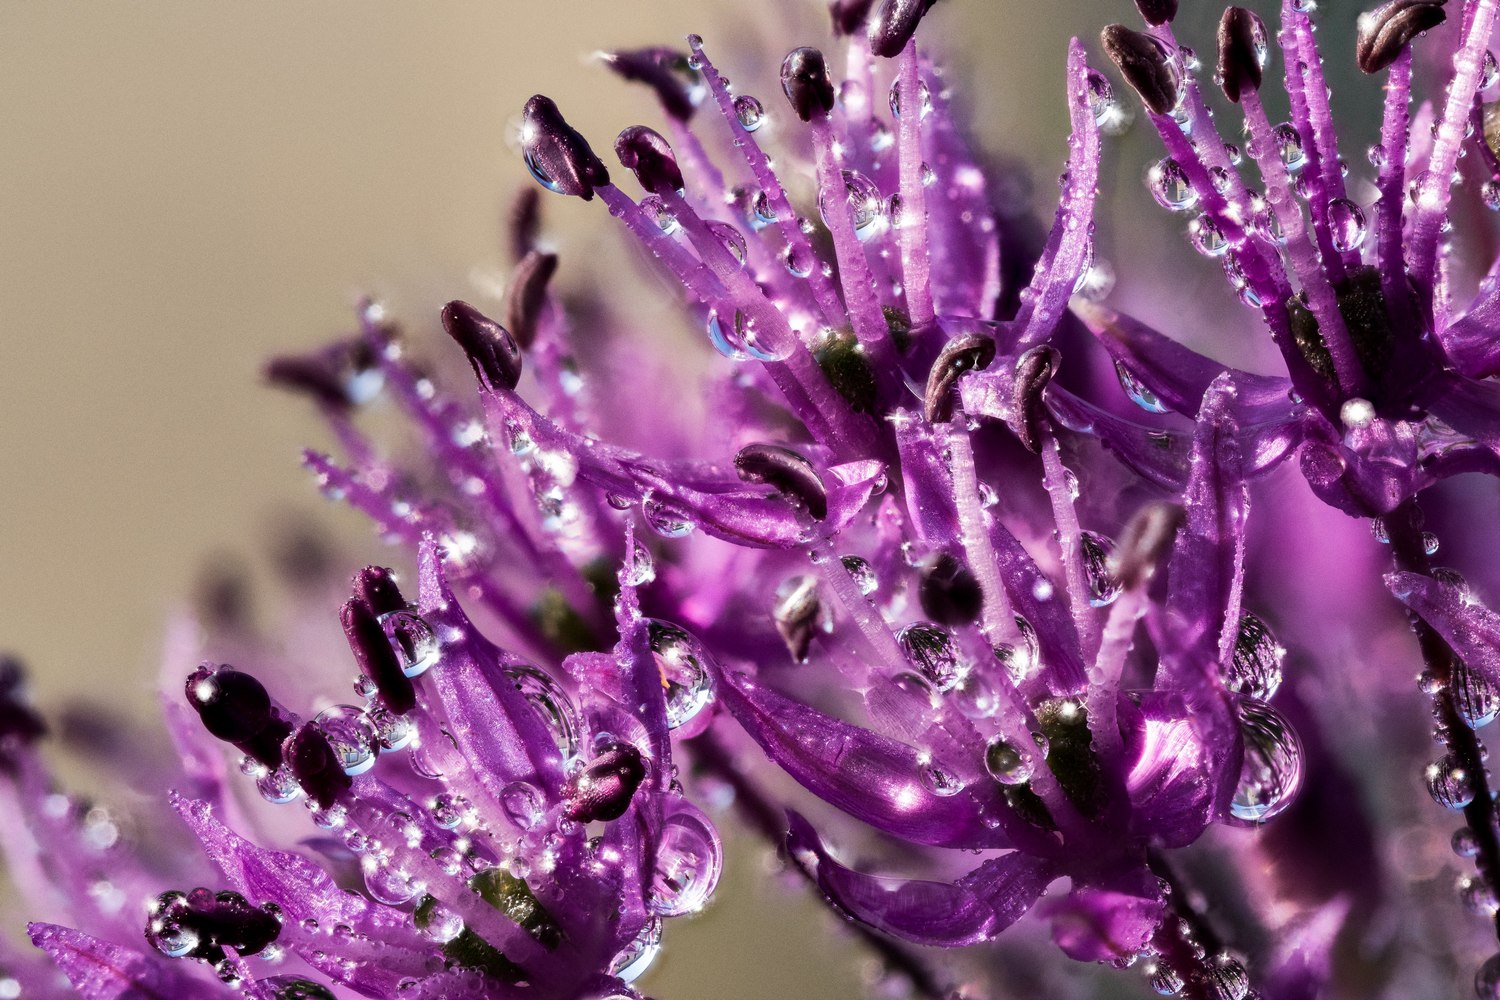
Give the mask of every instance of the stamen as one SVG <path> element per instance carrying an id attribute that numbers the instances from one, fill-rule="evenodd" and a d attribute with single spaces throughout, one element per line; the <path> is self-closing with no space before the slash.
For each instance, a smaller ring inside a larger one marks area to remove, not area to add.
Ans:
<path id="1" fill-rule="evenodd" d="M 1162 42 L 1151 35 L 1135 31 L 1118 23 L 1105 28 L 1101 34 L 1101 42 L 1108 56 L 1117 66 L 1129 85 L 1138 93 L 1142 100 L 1154 114 L 1165 115 L 1177 107 L 1180 97 L 1178 74 L 1171 63 L 1171 56 Z"/>
<path id="2" fill-rule="evenodd" d="M 346 638 L 360 670 L 374 681 L 381 700 L 390 711 L 403 716 L 416 706 L 415 690 L 411 679 L 406 676 L 395 653 L 375 613 L 366 602 L 356 596 L 343 605 L 340 616 Z"/>
<path id="3" fill-rule="evenodd" d="M 565 814 L 576 822 L 612 821 L 623 815 L 631 803 L 634 793 L 647 774 L 639 749 L 627 742 L 615 742 L 599 753 L 587 767 L 569 782 L 564 790 Z"/>
<path id="4" fill-rule="evenodd" d="M 683 176 L 670 145 L 660 134 L 645 126 L 631 126 L 621 132 L 615 142 L 616 153 L 622 165 L 633 172 L 641 186 L 649 192 L 660 196 L 682 192 L 685 186 Z"/>
<path id="5" fill-rule="evenodd" d="M 921 127 L 923 112 L 921 94 L 920 62 L 914 40 L 902 55 L 899 82 L 901 106 L 907 110 L 897 119 L 900 144 L 899 173 L 902 219 L 898 220 L 902 267 L 902 281 L 913 329 L 926 329 L 935 319 L 929 276 L 929 251 L 925 185 L 922 177 L 924 166 Z"/>
<path id="6" fill-rule="evenodd" d="M 532 250 L 521 259 L 514 270 L 505 300 L 506 324 L 522 350 L 529 349 L 535 341 L 542 310 L 546 302 L 548 286 L 557 269 L 558 259 L 556 254 Z"/>
<path id="7" fill-rule="evenodd" d="M 924 415 L 929 423 L 945 423 L 952 419 L 954 408 L 952 390 L 959 378 L 972 371 L 984 370 L 993 360 L 997 351 L 994 339 L 975 333 L 967 333 L 954 338 L 945 345 L 930 369 L 924 396 Z"/>
<path id="8" fill-rule="evenodd" d="M 1023 353 L 1016 363 L 1012 386 L 1012 414 L 1011 425 L 1023 445 L 1034 454 L 1040 451 L 1042 444 L 1042 430 L 1040 422 L 1045 418 L 1043 393 L 1055 375 L 1060 363 L 1060 353 L 1051 345 L 1040 345 Z"/>
<path id="9" fill-rule="evenodd" d="M 523 110 L 521 140 L 525 162 L 535 179 L 545 187 L 557 193 L 581 197 L 585 201 L 592 200 L 595 188 L 609 184 L 608 172 L 583 137 L 566 122 L 554 102 L 545 96 L 536 95 L 527 102 Z"/>
<path id="10" fill-rule="evenodd" d="M 1359 68 L 1367 74 L 1374 74 L 1391 66 L 1417 36 L 1443 23 L 1446 19 L 1445 0 L 1389 0 L 1376 8 L 1361 14 L 1357 19 L 1356 58 Z"/>
<path id="11" fill-rule="evenodd" d="M 465 302 L 454 300 L 442 308 L 441 319 L 444 329 L 464 350 L 482 388 L 498 388 L 514 390 L 519 381 L 522 370 L 522 355 L 520 346 L 508 330 Z"/>
<path id="12" fill-rule="evenodd" d="M 827 515 L 827 490 L 813 465 L 803 456 L 788 448 L 766 444 L 752 444 L 740 449 L 735 458 L 734 463 L 740 478 L 746 482 L 767 484 L 797 501 L 816 520 L 823 520 Z"/>
<path id="13" fill-rule="evenodd" d="M 1218 70 L 1222 88 L 1232 102 L 1239 103 L 1241 89 L 1260 89 L 1268 42 L 1264 25 L 1256 14 L 1244 8 L 1231 6 L 1225 10 L 1218 29 Z"/>
<path id="14" fill-rule="evenodd" d="M 937 0 L 882 0 L 868 24 L 867 35 L 873 54 L 892 59 L 901 53 L 913 36 L 921 20 Z"/>

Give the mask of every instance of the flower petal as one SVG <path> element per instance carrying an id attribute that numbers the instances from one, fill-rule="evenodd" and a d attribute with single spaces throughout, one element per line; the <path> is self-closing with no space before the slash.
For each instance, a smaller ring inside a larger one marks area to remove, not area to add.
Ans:
<path id="1" fill-rule="evenodd" d="M 86 1000 L 183 1000 L 214 995 L 218 990 L 205 981 L 193 979 L 179 964 L 156 960 L 144 952 L 114 945 L 73 929 L 52 924 L 32 923 L 27 929 L 33 943 L 45 952 L 65 975 L 72 986 Z"/>
<path id="2" fill-rule="evenodd" d="M 1386 584 L 1395 597 L 1417 614 L 1442 636 L 1470 669 L 1475 670 L 1493 685 L 1500 686 L 1500 615 L 1473 600 L 1460 589 L 1427 576 L 1410 572 L 1395 572 L 1387 575 Z"/>
<path id="3" fill-rule="evenodd" d="M 940 947 L 958 947 L 992 939 L 1027 912 L 1058 874 L 1051 862 L 1016 851 L 988 861 L 955 883 L 871 875 L 853 870 L 833 859 L 807 820 L 790 811 L 787 844 L 790 852 L 807 855 L 819 886 L 835 904 L 862 923 L 917 944 Z"/>

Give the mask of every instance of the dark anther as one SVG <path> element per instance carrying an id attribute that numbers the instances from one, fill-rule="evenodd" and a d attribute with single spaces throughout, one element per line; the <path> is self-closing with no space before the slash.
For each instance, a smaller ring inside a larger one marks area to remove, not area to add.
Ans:
<path id="1" fill-rule="evenodd" d="M 827 380 L 851 408 L 858 413 L 874 412 L 877 397 L 874 373 L 867 356 L 853 335 L 831 336 L 815 350 L 814 357 Z"/>
<path id="2" fill-rule="evenodd" d="M 962 562 L 949 553 L 942 553 L 928 561 L 923 569 L 918 591 L 920 605 L 928 617 L 942 624 L 951 626 L 968 624 L 978 619 L 983 603 L 983 594 L 976 578 Z"/>
<path id="3" fill-rule="evenodd" d="M 252 675 L 226 667 L 215 667 L 205 664 L 189 675 L 185 685 L 185 696 L 211 735 L 233 745 L 268 768 L 275 770 L 282 762 L 282 743 L 291 730 L 290 726 L 275 710 L 263 685 Z"/>
<path id="4" fill-rule="evenodd" d="M 929 372 L 924 398 L 924 414 L 930 423 L 941 423 L 951 421 L 953 410 L 951 392 L 959 378 L 971 371 L 981 370 L 987 367 L 995 358 L 996 346 L 993 339 L 976 333 L 968 333 L 956 337 L 945 345 Z"/>
<path id="5" fill-rule="evenodd" d="M 684 121 L 691 117 L 697 106 L 702 87 L 696 71 L 692 69 L 687 56 L 679 51 L 666 48 L 647 48 L 638 50 L 614 52 L 604 56 L 606 65 L 626 80 L 643 83 L 653 88 L 666 113 L 673 118 Z"/>
<path id="6" fill-rule="evenodd" d="M 1170 550 L 1184 515 L 1182 508 L 1175 504 L 1159 501 L 1145 505 L 1126 525 L 1115 550 L 1111 568 L 1114 577 L 1125 590 L 1133 589 L 1148 579 Z"/>
<path id="7" fill-rule="evenodd" d="M 156 950 L 169 957 L 189 958 L 216 964 L 226 959 L 225 948 L 233 948 L 238 956 L 255 955 L 279 938 L 281 926 L 274 903 L 256 908 L 241 894 L 231 891 L 215 891 L 200 887 L 189 892 L 173 891 L 162 893 L 151 903 L 145 934 L 147 940 Z"/>
<path id="8" fill-rule="evenodd" d="M 357 573 L 353 579 L 353 593 L 366 604 L 377 617 L 407 608 L 407 603 L 396 582 L 390 569 L 373 565 L 366 567 Z"/>
<path id="9" fill-rule="evenodd" d="M 592 200 L 595 188 L 609 184 L 609 173 L 584 138 L 565 121 L 555 103 L 545 96 L 537 95 L 528 101 L 523 110 L 521 141 L 527 165 L 539 182 L 554 192 Z"/>
<path id="10" fill-rule="evenodd" d="M 305 724 L 294 733 L 287 750 L 288 766 L 310 800 L 321 809 L 328 809 L 352 787 L 352 779 L 342 768 L 338 755 L 325 735 L 315 724 Z"/>
<path id="11" fill-rule="evenodd" d="M 772 615 L 775 626 L 795 662 L 805 662 L 822 613 L 817 576 L 805 575 L 789 579 L 778 589 Z"/>
<path id="12" fill-rule="evenodd" d="M 546 300 L 547 288 L 558 267 L 558 258 L 556 254 L 532 250 L 524 256 L 515 268 L 506 296 L 505 305 L 506 325 L 522 350 L 529 349 L 535 340 L 541 310 Z"/>
<path id="13" fill-rule="evenodd" d="M 1444 22 L 1446 15 L 1444 9 L 1445 0 L 1390 0 L 1374 9 L 1360 15 L 1356 23 L 1357 35 L 1355 48 L 1357 64 L 1364 73 L 1373 74 L 1389 67 L 1416 36 Z"/>
<path id="14" fill-rule="evenodd" d="M 831 112 L 835 103 L 834 87 L 822 52 L 815 48 L 803 47 L 792 50 L 786 57 L 781 68 L 781 80 L 783 91 L 791 106 L 802 121 L 806 122 Z"/>
<path id="15" fill-rule="evenodd" d="M 474 371 L 482 386 L 512 390 L 517 385 L 522 371 L 522 352 L 516 340 L 507 329 L 465 302 L 454 300 L 442 308 L 441 320 L 445 330 L 464 350 Z"/>
<path id="16" fill-rule="evenodd" d="M 819 521 L 827 516 L 827 490 L 813 465 L 803 456 L 787 448 L 768 444 L 752 444 L 740 449 L 735 458 L 735 467 L 741 479 L 747 482 L 768 484 L 806 509 L 809 515 Z"/>
<path id="17" fill-rule="evenodd" d="M 228 668 L 215 670 L 206 665 L 191 673 L 186 681 L 185 692 L 189 704 L 196 710 L 209 733 L 220 740 L 233 743 L 249 741 L 266 729 L 272 718 L 272 704 L 266 689 L 257 679 L 249 674 Z"/>
<path id="18" fill-rule="evenodd" d="M 1175 108 L 1179 100 L 1179 79 L 1172 62 L 1172 57 L 1162 42 L 1150 35 L 1132 30 L 1116 23 L 1105 28 L 1100 37 L 1107 55 L 1117 66 L 1128 84 L 1135 90 L 1152 113 L 1167 114 Z"/>
<path id="19" fill-rule="evenodd" d="M 1042 413 L 1042 394 L 1056 373 L 1060 362 L 1059 352 L 1049 345 L 1039 345 L 1023 353 L 1017 362 L 1012 386 L 1013 428 L 1024 446 L 1033 453 L 1039 452 L 1041 447 L 1040 420 Z"/>
<path id="20" fill-rule="evenodd" d="M 1171 22 L 1175 18 L 1178 8 L 1178 0 L 1135 0 L 1135 4 L 1143 19 L 1149 24 L 1157 26 Z"/>
<path id="21" fill-rule="evenodd" d="M 1268 45 L 1265 27 L 1260 17 L 1245 8 L 1232 6 L 1225 10 L 1218 29 L 1218 69 L 1224 94 L 1234 103 L 1238 103 L 1244 90 L 1258 90 L 1261 84 Z"/>
<path id="22" fill-rule="evenodd" d="M 416 706 L 415 690 L 411 680 L 404 673 L 399 660 L 374 612 L 364 600 L 357 597 L 346 602 L 341 609 L 341 621 L 352 652 L 360 668 L 374 682 L 381 700 L 389 710 L 398 714 L 405 714 Z"/>
<path id="23" fill-rule="evenodd" d="M 308 397 L 321 405 L 337 410 L 346 410 L 354 404 L 347 394 L 345 381 L 324 356 L 285 356 L 271 359 L 264 367 L 264 377 L 273 385 Z"/>
<path id="24" fill-rule="evenodd" d="M 1394 348 L 1394 334 L 1382 290 L 1379 271 L 1371 265 L 1361 265 L 1333 288 L 1340 314 L 1350 335 L 1357 357 L 1365 373 L 1378 381 L 1387 371 Z M 1287 299 L 1289 323 L 1294 342 L 1309 365 L 1332 386 L 1338 387 L 1336 369 L 1315 315 L 1307 305 L 1304 292 Z"/>
<path id="25" fill-rule="evenodd" d="M 830 14 L 835 35 L 852 36 L 864 27 L 873 4 L 873 0 L 834 0 L 830 5 Z"/>
<path id="26" fill-rule="evenodd" d="M 660 195 L 682 192 L 684 185 L 683 176 L 669 144 L 660 134 L 646 126 L 631 126 L 622 131 L 616 139 L 615 150 L 620 163 L 633 173 L 642 187 L 649 192 Z"/>
<path id="27" fill-rule="evenodd" d="M 525 186 L 518 191 L 509 209 L 506 228 L 510 239 L 510 252 L 518 262 L 536 246 L 540 227 L 540 193 L 535 187 Z"/>
<path id="28" fill-rule="evenodd" d="M 881 0 L 868 25 L 868 39 L 874 54 L 889 58 L 899 55 L 915 32 L 923 16 L 932 8 L 937 0 Z"/>
<path id="29" fill-rule="evenodd" d="M 0 745 L 11 738 L 23 743 L 31 743 L 47 733 L 45 723 L 25 701 L 25 672 L 19 660 L 7 655 L 0 655 Z"/>
<path id="30" fill-rule="evenodd" d="M 619 818 L 628 809 L 634 793 L 647 773 L 640 751 L 629 742 L 616 742 L 601 751 L 584 770 L 571 780 L 564 791 L 566 816 L 577 822 L 609 821 Z"/>

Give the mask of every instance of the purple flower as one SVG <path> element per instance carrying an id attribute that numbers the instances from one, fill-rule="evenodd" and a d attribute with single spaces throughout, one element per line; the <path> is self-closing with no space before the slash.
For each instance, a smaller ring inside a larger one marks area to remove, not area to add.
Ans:
<path id="1" fill-rule="evenodd" d="M 1217 80 L 1244 114 L 1247 143 L 1243 152 L 1221 138 L 1193 73 L 1192 57 L 1178 47 L 1168 20 L 1140 34 L 1118 25 L 1106 30 L 1104 44 L 1130 83 L 1141 93 L 1169 155 L 1152 168 L 1149 183 L 1158 201 L 1175 211 L 1194 212 L 1189 238 L 1202 254 L 1219 260 L 1239 299 L 1259 312 L 1287 366 L 1286 378 L 1231 372 L 1243 391 L 1236 409 L 1252 474 L 1296 453 L 1309 484 L 1323 500 L 1357 517 L 1388 514 L 1441 478 L 1471 471 L 1495 472 L 1500 451 L 1500 396 L 1487 378 L 1497 372 L 1495 317 L 1500 288 L 1491 272 L 1465 310 L 1454 307 L 1449 214 L 1462 155 L 1471 149 L 1497 192 L 1500 166 L 1484 135 L 1481 90 L 1493 82 L 1493 60 L 1486 49 L 1497 14 L 1492 3 L 1464 3 L 1459 42 L 1441 108 L 1409 118 L 1413 40 L 1445 18 L 1442 3 L 1388 2 L 1360 16 L 1358 47 L 1361 70 L 1387 75 L 1382 141 L 1370 150 L 1379 198 L 1368 207 L 1351 200 L 1311 18 L 1301 4 L 1286 0 L 1276 42 L 1256 15 L 1238 7 L 1227 10 L 1219 30 Z M 1147 410 L 1195 415 L 1206 387 L 1226 367 L 1183 348 L 1135 319 L 1098 305 L 1082 304 L 1078 313 L 1113 356 L 1128 393 Z M 1138 471 L 1159 483 L 1182 483 L 1185 445 L 1177 431 L 1140 427 L 1058 390 L 1051 399 L 1059 419 L 1097 434 Z M 1292 120 L 1273 127 L 1259 97 L 1272 56 L 1280 50 Z M 1266 191 L 1251 191 L 1239 168 L 1242 155 L 1258 167 Z"/>

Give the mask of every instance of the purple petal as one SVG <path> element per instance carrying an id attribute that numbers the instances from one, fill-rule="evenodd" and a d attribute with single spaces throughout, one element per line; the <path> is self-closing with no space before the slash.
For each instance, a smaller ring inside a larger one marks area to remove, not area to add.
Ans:
<path id="1" fill-rule="evenodd" d="M 1048 903 L 1038 911 L 1052 922 L 1053 940 L 1065 954 L 1078 961 L 1105 962 L 1132 958 L 1145 949 L 1160 923 L 1164 912 L 1163 899 L 1143 887 L 1139 892 L 1093 886 L 1075 886 L 1072 892 Z"/>
<path id="2" fill-rule="evenodd" d="M 789 814 L 788 849 L 795 854 L 811 854 L 811 866 L 820 887 L 834 903 L 857 920 L 892 935 L 924 946 L 957 947 L 992 939 L 1031 909 L 1057 874 L 1052 863 L 1016 851 L 988 861 L 956 883 L 878 876 L 857 872 L 833 859 L 810 824 L 794 811 Z"/>
<path id="3" fill-rule="evenodd" d="M 1158 839 L 1165 847 L 1179 847 L 1195 841 L 1213 818 L 1214 759 L 1197 730 L 1182 698 L 1162 692 L 1147 692 L 1138 706 L 1126 698 L 1121 702 L 1119 720 L 1125 735 L 1124 758 L 1130 762 L 1125 782 L 1132 809 L 1132 828 L 1142 834 Z"/>
<path id="4" fill-rule="evenodd" d="M 1500 686 L 1500 615 L 1478 603 L 1460 589 L 1427 576 L 1410 572 L 1393 572 L 1386 577 L 1387 585 L 1395 597 L 1417 614 L 1442 636 L 1470 669 L 1475 670 L 1493 685 Z"/>
<path id="5" fill-rule="evenodd" d="M 188 998 L 210 996 L 217 992 L 213 987 L 190 976 L 181 964 L 156 960 L 144 952 L 114 945 L 73 929 L 52 924 L 32 923 L 27 929 L 33 943 L 45 952 L 67 977 L 71 985 L 86 1000 L 184 1000 Z"/>
<path id="6" fill-rule="evenodd" d="M 1471 378 L 1487 378 L 1500 372 L 1500 278 L 1492 274 L 1481 284 L 1479 297 L 1466 314 L 1439 332 L 1438 339 L 1447 358 L 1458 371 Z"/>

